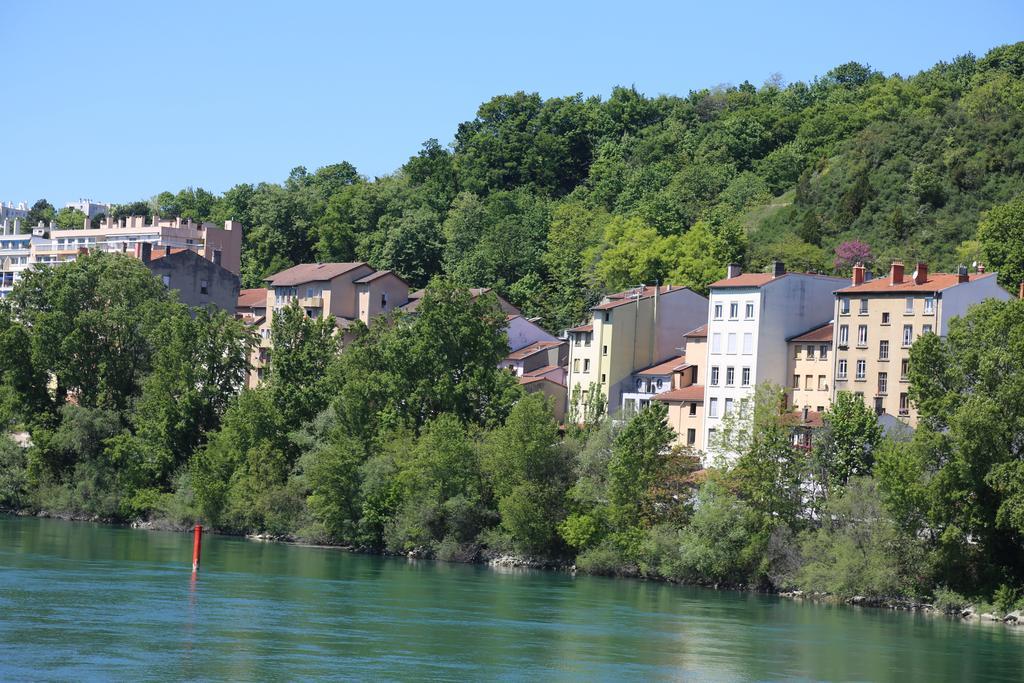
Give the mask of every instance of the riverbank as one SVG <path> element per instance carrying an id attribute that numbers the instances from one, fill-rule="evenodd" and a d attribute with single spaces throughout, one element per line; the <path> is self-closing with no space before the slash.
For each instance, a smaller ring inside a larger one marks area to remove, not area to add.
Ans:
<path id="1" fill-rule="evenodd" d="M 847 607 L 909 612 L 950 618 L 957 621 L 1018 626 L 1024 626 L 1024 615 L 1019 609 L 1003 614 L 996 613 L 991 606 L 974 601 L 969 604 L 944 604 L 940 601 L 898 597 L 861 596 L 841 597 L 826 593 L 797 590 L 772 591 L 737 585 L 686 583 L 675 581 L 665 577 L 636 574 L 605 575 L 611 578 L 697 587 L 719 591 L 773 595 L 789 601 L 836 605 Z M 459 559 L 440 559 L 425 549 L 413 550 L 403 553 L 390 553 L 383 550 L 304 539 L 290 534 L 276 535 L 263 533 L 253 534 L 235 534 L 207 527 L 206 533 L 255 542 L 336 550 L 357 555 L 391 557 L 446 563 L 477 565 L 496 569 L 526 569 L 550 571 L 573 575 L 589 575 L 572 564 L 548 559 L 482 551 L 471 557 Z M 0 510 L 0 514 L 89 523 L 141 530 L 186 533 L 192 531 L 193 525 L 183 524 L 160 518 L 127 522 L 84 515 L 44 511 L 39 512 Z"/>

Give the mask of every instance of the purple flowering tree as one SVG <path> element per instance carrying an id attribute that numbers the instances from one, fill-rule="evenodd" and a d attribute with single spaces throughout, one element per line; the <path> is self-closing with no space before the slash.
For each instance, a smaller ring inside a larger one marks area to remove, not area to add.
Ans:
<path id="1" fill-rule="evenodd" d="M 837 273 L 848 273 L 852 270 L 852 266 L 859 262 L 869 265 L 873 258 L 870 245 L 860 240 L 851 240 L 842 243 L 836 246 L 835 251 L 834 267 Z"/>

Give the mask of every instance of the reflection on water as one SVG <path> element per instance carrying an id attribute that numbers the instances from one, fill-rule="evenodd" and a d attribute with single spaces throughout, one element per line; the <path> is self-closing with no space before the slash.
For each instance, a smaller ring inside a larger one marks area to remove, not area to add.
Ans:
<path id="1" fill-rule="evenodd" d="M 302 679 L 314 677 L 420 679 L 516 678 L 762 680 L 792 678 L 827 680 L 1022 680 L 1024 676 L 1024 629 L 957 623 L 938 617 L 795 603 L 772 597 L 533 571 L 499 573 L 479 567 L 354 555 L 336 550 L 257 543 L 205 535 L 201 570 L 191 574 L 191 536 L 56 521 L 0 517 L 0 679 Z"/>

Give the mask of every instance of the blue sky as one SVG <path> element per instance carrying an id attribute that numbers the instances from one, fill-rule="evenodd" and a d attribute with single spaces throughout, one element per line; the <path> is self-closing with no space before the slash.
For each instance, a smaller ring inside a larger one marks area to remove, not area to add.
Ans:
<path id="1" fill-rule="evenodd" d="M 554 97 L 579 92 L 607 96 L 614 84 L 633 85 L 646 94 L 686 94 L 689 90 L 746 80 L 759 84 L 778 71 L 787 82 L 809 79 L 852 59 L 889 73 L 910 74 L 968 51 L 981 55 L 991 47 L 1024 38 L 1024 2 L 780 2 L 512 2 L 407 3 L 186 1 L 168 2 L 62 2 L 43 0 L 0 1 L 0 69 L 5 97 L 1 110 L 0 201 L 28 201 L 46 197 L 59 206 L 80 196 L 120 203 L 191 185 L 220 192 L 239 182 L 282 181 L 293 166 L 317 167 L 347 159 L 368 177 L 393 172 L 431 136 L 450 143 L 459 122 L 472 118 L 478 105 L 494 95 L 523 89 Z"/>

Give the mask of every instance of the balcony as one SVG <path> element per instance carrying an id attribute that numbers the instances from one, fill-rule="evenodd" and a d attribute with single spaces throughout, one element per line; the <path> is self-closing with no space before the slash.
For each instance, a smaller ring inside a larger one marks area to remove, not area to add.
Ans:
<path id="1" fill-rule="evenodd" d="M 313 296 L 311 297 L 303 297 L 298 300 L 300 307 L 307 308 L 322 308 L 323 304 L 323 296 Z"/>

